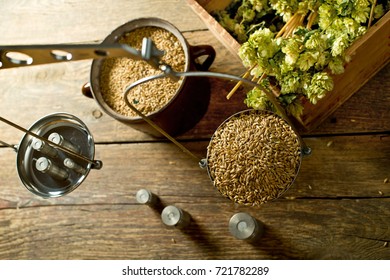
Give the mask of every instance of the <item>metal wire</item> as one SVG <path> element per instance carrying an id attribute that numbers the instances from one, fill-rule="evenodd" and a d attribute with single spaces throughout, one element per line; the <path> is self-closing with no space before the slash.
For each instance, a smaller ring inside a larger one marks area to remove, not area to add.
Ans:
<path id="1" fill-rule="evenodd" d="M 17 150 L 16 146 L 5 142 L 1 140 L 0 139 L 0 144 L 1 144 L 7 147 L 12 148 L 14 151 L 18 151 Z"/>
<path id="2" fill-rule="evenodd" d="M 98 161 L 92 160 L 67 148 L 42 137 L 18 125 L 0 116 L 0 121 L 1 121 L 29 135 L 42 141 L 55 147 L 64 152 L 80 159 L 89 163 L 93 166 L 99 166 L 100 164 Z M 11 147 L 16 151 L 18 150 L 13 146 L 2 141 L 0 141 L 0 142 L 9 147 Z"/>
<path id="3" fill-rule="evenodd" d="M 256 83 L 244 78 L 237 76 L 229 74 L 214 72 L 204 71 L 200 71 L 178 72 L 173 71 L 171 67 L 166 65 L 161 65 L 160 68 L 164 73 L 158 75 L 146 77 L 139 80 L 129 85 L 124 91 L 123 97 L 126 104 L 134 111 L 144 120 L 163 135 L 166 137 L 181 149 L 192 157 L 198 159 L 195 155 L 177 141 L 160 127 L 157 125 L 133 106 L 128 99 L 128 95 L 130 92 L 130 90 L 137 86 L 150 81 L 156 79 L 167 77 L 209 77 L 238 81 L 253 87 L 257 87 L 264 92 L 280 114 L 283 118 L 291 127 L 294 131 L 298 138 L 302 148 L 303 155 L 308 155 L 311 153 L 311 149 L 306 144 L 303 140 L 299 133 L 297 129 L 288 116 L 285 111 L 276 98 L 268 89 Z M 200 160 L 199 162 L 201 166 L 202 165 Z"/>

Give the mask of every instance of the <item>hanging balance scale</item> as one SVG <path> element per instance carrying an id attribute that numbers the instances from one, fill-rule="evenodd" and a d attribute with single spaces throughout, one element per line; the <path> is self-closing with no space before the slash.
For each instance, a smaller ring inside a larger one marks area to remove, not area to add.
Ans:
<path id="1" fill-rule="evenodd" d="M 91 135 L 85 125 L 80 120 L 73 116 L 65 114 L 53 114 L 36 122 L 26 133 L 17 149 L 17 166 L 20 178 L 26 187 L 34 193 L 44 197 L 52 197 L 64 195 L 75 189 L 85 178 L 91 169 L 99 169 L 103 163 L 93 160 L 94 154 L 94 143 Z M 216 180 L 210 173 L 208 158 L 200 158 L 195 155 L 166 132 L 135 107 L 129 100 L 128 95 L 132 88 L 155 79 L 169 77 L 174 80 L 184 77 L 210 77 L 240 82 L 261 89 L 272 103 L 281 117 L 293 131 L 299 144 L 298 153 L 298 167 L 294 172 L 290 186 L 298 173 L 301 159 L 303 155 L 308 155 L 312 152 L 304 142 L 275 96 L 266 88 L 249 80 L 234 75 L 205 71 L 198 71 L 176 72 L 168 65 L 160 62 L 163 52 L 157 49 L 151 39 L 144 37 L 141 52 L 126 45 L 119 44 L 81 45 L 16 46 L 0 47 L 0 69 L 23 66 L 93 58 L 97 59 L 109 57 L 126 57 L 138 60 L 142 59 L 161 71 L 159 75 L 142 78 L 130 85 L 124 90 L 123 98 L 128 107 L 161 134 L 167 138 L 187 154 L 198 162 L 201 168 L 206 168 L 213 184 Z M 20 60 L 6 56 L 12 53 L 23 53 L 27 58 Z M 241 202 L 234 197 L 228 197 L 237 203 Z M 266 201 L 255 201 L 254 205 L 260 204 Z"/>
<path id="2" fill-rule="evenodd" d="M 95 144 L 92 136 L 86 125 L 78 118 L 70 114 L 64 113 L 54 113 L 37 120 L 28 130 L 0 116 L 0 121 L 25 133 L 18 146 L 14 146 L 3 141 L 0 143 L 15 150 L 17 154 L 16 165 L 19 177 L 24 186 L 33 193 L 44 198 L 59 197 L 67 194 L 74 190 L 85 180 L 91 169 L 98 169 L 102 168 L 102 162 L 94 159 L 95 151 Z M 0 46 L 0 70 L 10 68 L 87 59 L 95 59 L 109 57 L 127 57 L 135 59 L 143 59 L 156 68 L 162 53 L 153 47 L 153 43 L 149 40 L 145 40 L 145 44 L 141 52 L 127 46 L 118 44 L 112 45 L 43 45 L 21 46 Z"/>

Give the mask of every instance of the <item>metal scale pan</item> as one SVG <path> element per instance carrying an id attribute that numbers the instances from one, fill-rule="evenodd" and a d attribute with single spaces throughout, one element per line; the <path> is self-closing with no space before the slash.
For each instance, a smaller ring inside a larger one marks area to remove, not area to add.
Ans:
<path id="1" fill-rule="evenodd" d="M 91 168 L 96 168 L 92 162 L 94 157 L 95 151 L 94 141 L 89 130 L 81 120 L 74 116 L 66 113 L 56 113 L 44 117 L 33 124 L 28 130 L 32 133 L 48 140 L 43 143 L 41 141 L 30 134 L 25 134 L 21 140 L 17 150 L 17 156 L 16 161 L 17 169 L 20 179 L 26 188 L 35 194 L 45 198 L 62 196 L 76 189 L 84 180 L 87 176 Z M 64 147 L 64 150 L 59 149 L 52 145 L 50 145 L 51 141 Z M 76 157 L 76 153 L 92 161 L 86 161 L 81 157 Z M 63 141 L 55 141 L 59 134 Z M 46 149 L 41 148 L 39 144 L 46 145 Z M 73 154 L 66 151 L 66 149 L 73 151 Z"/>

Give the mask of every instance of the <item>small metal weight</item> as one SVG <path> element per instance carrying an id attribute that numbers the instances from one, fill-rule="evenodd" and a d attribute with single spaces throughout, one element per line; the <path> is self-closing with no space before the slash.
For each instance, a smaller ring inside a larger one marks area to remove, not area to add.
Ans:
<path id="1" fill-rule="evenodd" d="M 79 153 L 80 149 L 70 141 L 66 140 L 62 135 L 56 132 L 54 132 L 49 135 L 48 140 L 49 140 L 56 144 L 60 145 L 73 151 L 77 153 Z"/>
<path id="2" fill-rule="evenodd" d="M 189 225 L 191 220 L 191 216 L 185 211 L 175 206 L 171 205 L 169 205 L 164 208 L 161 214 L 162 222 L 166 225 L 171 227 L 175 227 L 181 229 Z"/>
<path id="3" fill-rule="evenodd" d="M 36 162 L 35 166 L 37 170 L 43 173 L 45 173 L 49 176 L 58 180 L 65 180 L 69 177 L 69 173 L 65 170 L 55 164 L 53 164 L 51 160 L 44 157 L 40 157 Z"/>
<path id="4" fill-rule="evenodd" d="M 253 241 L 257 240 L 262 236 L 264 229 L 263 224 L 250 215 L 244 212 L 240 212 L 233 215 L 229 222 L 229 230 L 232 235 L 236 238 L 242 240 L 249 241 Z"/>
<path id="5" fill-rule="evenodd" d="M 57 113 L 43 117 L 33 124 L 26 132 L 17 148 L 17 157 L 16 161 L 17 169 L 20 179 L 26 188 L 33 193 L 42 197 L 58 197 L 66 194 L 77 188 L 84 180 L 91 169 L 101 169 L 101 162 L 94 160 L 95 147 L 93 137 L 84 123 L 79 119 L 72 115 L 64 113 Z"/>
<path id="6" fill-rule="evenodd" d="M 143 204 L 150 206 L 154 206 L 156 205 L 158 201 L 158 197 L 150 191 L 146 189 L 141 189 L 137 191 L 136 195 L 136 199 L 138 203 Z"/>

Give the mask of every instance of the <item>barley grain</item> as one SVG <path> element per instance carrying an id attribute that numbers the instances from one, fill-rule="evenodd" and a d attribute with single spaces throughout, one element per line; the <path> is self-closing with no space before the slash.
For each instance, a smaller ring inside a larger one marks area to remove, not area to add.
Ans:
<path id="1" fill-rule="evenodd" d="M 301 157 L 299 139 L 293 130 L 284 120 L 270 112 L 249 110 L 232 117 L 222 124 L 215 132 L 207 149 L 209 173 L 214 185 L 221 194 L 240 204 L 256 206 L 278 197 L 293 183 L 299 168 Z"/>
<path id="2" fill-rule="evenodd" d="M 162 72 L 154 68 L 144 61 L 125 58 L 106 58 L 102 64 L 100 76 L 100 88 L 103 99 L 110 108 L 122 115 L 132 117 L 138 117 L 138 115 L 128 107 L 123 99 L 124 89 L 131 84 L 140 79 L 149 76 L 160 74 Z M 125 34 L 119 39 L 119 43 L 127 44 L 136 49 L 141 49 L 143 37 L 147 37 L 152 39 L 158 49 L 165 51 L 162 62 L 170 66 L 176 71 L 184 71 L 186 60 L 184 50 L 179 41 L 173 34 L 163 28 L 153 27 L 141 27 L 129 32 Z M 146 115 L 148 115 L 160 109 L 170 101 L 176 93 L 181 84 L 182 78 L 177 82 L 167 78 L 156 79 L 138 86 L 131 90 L 128 96 L 130 102 L 139 110 Z"/>

